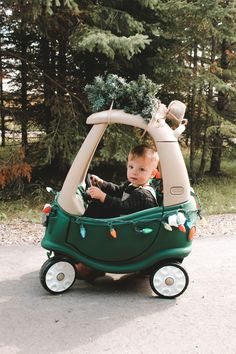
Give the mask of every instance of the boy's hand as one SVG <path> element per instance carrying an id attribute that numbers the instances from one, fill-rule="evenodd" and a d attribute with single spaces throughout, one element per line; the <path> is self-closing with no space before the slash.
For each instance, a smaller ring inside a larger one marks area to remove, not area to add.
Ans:
<path id="1" fill-rule="evenodd" d="M 88 189 L 87 191 L 88 193 L 91 197 L 92 199 L 96 199 L 103 203 L 105 199 L 106 195 L 106 193 L 105 193 L 98 188 L 98 187 L 93 186 L 89 188 Z"/>
<path id="2" fill-rule="evenodd" d="M 93 186 L 97 186 L 101 187 L 102 183 L 103 185 L 103 180 L 99 177 L 95 175 L 91 175 L 90 180 L 91 178 L 91 183 Z"/>

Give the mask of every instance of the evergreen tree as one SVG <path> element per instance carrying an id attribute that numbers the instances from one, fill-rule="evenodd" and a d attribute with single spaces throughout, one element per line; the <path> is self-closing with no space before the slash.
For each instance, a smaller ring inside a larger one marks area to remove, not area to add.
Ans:
<path id="1" fill-rule="evenodd" d="M 190 145 L 190 173 L 193 179 L 196 177 L 196 173 L 195 158 L 198 150 L 202 150 L 202 161 L 200 169 L 201 175 L 205 171 L 207 155 L 210 147 L 214 150 L 216 146 L 211 145 L 220 130 L 221 141 L 226 138 L 224 126 L 226 117 L 224 109 L 220 111 L 218 97 L 235 97 L 235 88 L 232 82 L 234 79 L 234 74 L 231 80 L 225 78 L 228 69 L 222 67 L 220 59 L 227 48 L 222 52 L 222 42 L 225 37 L 230 45 L 231 54 L 235 51 L 234 45 L 236 36 L 235 15 L 236 10 L 234 1 L 207 1 L 203 0 L 195 1 L 178 1 L 166 0 L 168 1 L 159 2 L 158 6 L 163 15 L 163 20 L 165 24 L 164 30 L 161 34 L 164 43 L 169 43 L 170 46 L 165 45 L 163 48 L 163 56 L 167 58 L 167 62 L 161 59 L 161 63 L 171 63 L 168 72 L 160 66 L 159 73 L 162 77 L 162 81 L 167 83 L 162 90 L 162 94 L 169 95 L 166 91 L 173 92 L 175 98 L 177 92 L 176 88 L 179 88 L 184 101 L 188 102 L 187 118 L 189 118 L 189 123 L 187 133 L 189 137 Z M 217 174 L 219 172 L 214 167 L 212 172 Z M 168 74 L 170 83 L 168 84 Z M 222 155 L 218 154 L 219 159 Z M 230 133 L 232 137 L 232 128 Z"/>
<path id="2" fill-rule="evenodd" d="M 85 120 L 91 110 L 84 87 L 91 84 L 96 76 L 105 77 L 112 73 L 124 78 L 128 84 L 132 81 L 132 94 L 127 94 L 126 102 L 119 102 L 127 111 L 130 106 L 137 104 L 139 112 L 145 90 L 140 90 L 137 81 L 143 74 L 158 87 L 157 95 L 167 106 L 172 99 L 183 100 L 188 106 L 186 117 L 189 121 L 185 142 L 190 145 L 190 173 L 193 178 L 197 176 L 196 155 L 201 152 L 200 176 L 204 174 L 210 154 L 212 155 L 211 173 L 220 173 L 220 161 L 225 143 L 233 143 L 230 139 L 235 133 L 235 42 L 235 0 L 162 0 L 136 0 L 132 1 L 116 0 L 84 0 L 80 1 L 72 0 L 19 1 L 7 0 L 1 5 L 6 9 L 11 8 L 12 16 L 1 17 L 3 24 L 1 54 L 2 72 L 12 72 L 12 92 L 1 92 L 1 104 L 10 110 L 21 125 L 23 146 L 28 145 L 27 132 L 32 123 L 46 133 L 39 150 L 45 162 L 65 169 L 89 129 L 85 124 Z M 129 140 L 130 134 L 118 127 L 110 127 L 108 136 L 100 146 L 100 161 L 109 155 L 120 161 L 125 158 L 127 146 L 140 138 L 139 131 Z M 4 115 L 1 111 L 3 138 L 6 123 Z M 114 141 L 121 138 L 121 144 L 111 143 L 110 135 Z M 142 114 L 148 118 L 150 111 Z"/>

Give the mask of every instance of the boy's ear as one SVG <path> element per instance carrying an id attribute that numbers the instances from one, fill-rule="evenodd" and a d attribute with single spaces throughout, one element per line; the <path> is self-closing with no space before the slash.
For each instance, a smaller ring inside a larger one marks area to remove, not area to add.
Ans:
<path id="1" fill-rule="evenodd" d="M 158 171 L 156 167 L 155 169 L 153 169 L 151 177 L 153 178 L 157 173 Z"/>

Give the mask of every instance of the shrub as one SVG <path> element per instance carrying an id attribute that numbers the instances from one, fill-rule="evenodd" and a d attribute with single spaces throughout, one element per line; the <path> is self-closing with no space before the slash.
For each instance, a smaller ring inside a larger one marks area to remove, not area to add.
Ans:
<path id="1" fill-rule="evenodd" d="M 29 183 L 31 179 L 31 166 L 26 162 L 24 149 L 22 148 L 21 148 L 17 150 L 10 150 L 10 153 L 1 161 L 0 176 L 0 188 L 4 188 L 9 185 L 14 183 L 16 186 L 16 188 L 22 185 L 22 181 L 26 179 Z"/>

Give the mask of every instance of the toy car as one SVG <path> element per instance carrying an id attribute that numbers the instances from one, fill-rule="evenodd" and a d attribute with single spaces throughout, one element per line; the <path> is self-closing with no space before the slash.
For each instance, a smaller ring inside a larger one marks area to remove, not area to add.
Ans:
<path id="1" fill-rule="evenodd" d="M 190 185 L 188 174 L 178 141 L 179 137 L 186 127 L 182 123 L 174 131 L 166 122 L 166 117 L 161 114 L 148 123 L 140 116 L 126 113 L 122 110 L 110 110 L 91 114 L 87 120 L 87 124 L 93 125 L 88 135 L 82 145 L 70 169 L 60 192 L 56 194 L 55 199 L 52 205 L 47 204 L 44 210 L 46 231 L 41 243 L 42 247 L 50 251 L 48 260 L 42 265 L 40 273 L 40 280 L 43 287 L 52 294 L 59 294 L 69 289 L 76 280 L 76 271 L 75 264 L 79 262 L 92 268 L 109 273 L 123 274 L 143 271 L 149 273 L 151 287 L 156 294 L 165 298 L 174 298 L 182 294 L 187 288 L 189 281 L 188 274 L 181 264 L 184 258 L 188 256 L 192 248 L 192 239 L 196 229 L 196 220 L 199 213 L 198 201 Z M 162 205 L 127 215 L 113 218 L 101 219 L 96 219 L 83 216 L 87 203 L 83 188 L 89 166 L 98 144 L 108 125 L 117 123 L 129 125 L 143 129 L 148 132 L 155 142 L 160 159 L 161 175 L 163 186 L 163 200 Z"/>

